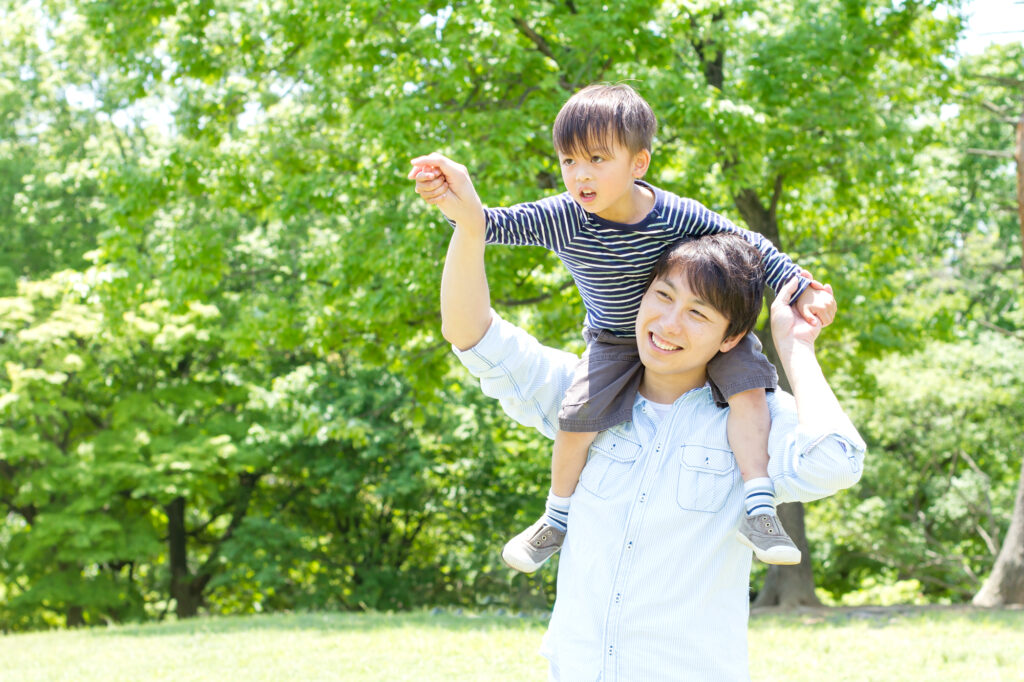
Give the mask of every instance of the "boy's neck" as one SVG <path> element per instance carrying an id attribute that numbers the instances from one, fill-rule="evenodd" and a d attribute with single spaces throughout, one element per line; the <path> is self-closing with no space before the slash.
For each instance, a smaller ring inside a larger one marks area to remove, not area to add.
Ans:
<path id="1" fill-rule="evenodd" d="M 624 196 L 622 201 L 597 214 L 602 219 L 621 224 L 633 224 L 641 222 L 651 211 L 655 204 L 655 196 L 652 190 L 647 186 L 634 181 L 628 195 Z"/>

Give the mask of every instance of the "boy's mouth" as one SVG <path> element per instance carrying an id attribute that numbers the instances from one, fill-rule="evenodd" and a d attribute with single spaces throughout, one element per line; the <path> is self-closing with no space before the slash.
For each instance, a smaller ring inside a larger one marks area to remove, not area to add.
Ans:
<path id="1" fill-rule="evenodd" d="M 588 190 L 580 190 L 580 199 L 585 202 L 593 200 L 596 196 L 596 192 Z"/>

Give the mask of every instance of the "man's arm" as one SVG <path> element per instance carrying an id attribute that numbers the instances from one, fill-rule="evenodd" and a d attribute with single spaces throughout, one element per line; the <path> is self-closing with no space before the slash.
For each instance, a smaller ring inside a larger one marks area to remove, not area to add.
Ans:
<path id="1" fill-rule="evenodd" d="M 810 323 L 796 312 L 787 302 L 796 289 L 797 282 L 795 278 L 789 280 L 781 289 L 771 307 L 771 322 L 773 339 L 784 370 L 790 382 L 797 407 L 798 419 L 801 425 L 810 426 L 822 424 L 848 424 L 853 428 L 826 379 L 816 358 L 814 343 L 821 330 L 821 326 Z"/>
<path id="2" fill-rule="evenodd" d="M 776 394 L 769 400 L 772 411 L 772 427 L 769 439 L 769 474 L 773 481 L 778 502 L 808 501 L 827 496 L 855 484 L 861 476 L 866 445 L 843 410 L 826 380 L 815 355 L 814 342 L 821 330 L 821 326 L 812 324 L 799 315 L 788 302 L 797 284 L 791 279 L 778 293 L 771 310 L 772 335 L 782 364 L 793 390 L 792 401 L 787 394 Z"/>
<path id="3" fill-rule="evenodd" d="M 424 200 L 439 207 L 445 215 L 456 224 L 449 246 L 442 275 L 441 298 L 442 335 L 459 350 L 466 350 L 477 344 L 487 331 L 491 321 L 490 301 L 484 261 L 484 243 L 485 222 L 483 208 L 465 167 L 436 153 L 412 160 L 414 167 L 409 177 L 416 180 L 416 190 Z"/>

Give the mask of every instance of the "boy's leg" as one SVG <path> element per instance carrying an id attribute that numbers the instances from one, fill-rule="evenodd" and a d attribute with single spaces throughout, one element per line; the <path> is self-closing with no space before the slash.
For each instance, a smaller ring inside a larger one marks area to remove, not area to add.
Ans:
<path id="1" fill-rule="evenodd" d="M 552 455 L 552 478 L 544 515 L 528 528 L 516 536 L 505 545 L 502 552 L 502 560 L 511 568 L 527 573 L 535 571 L 561 547 L 567 528 L 570 499 L 585 465 L 589 448 L 597 434 L 596 432 L 571 432 L 559 430 L 556 434 Z"/>
<path id="2" fill-rule="evenodd" d="M 569 499 L 573 493 L 586 462 L 590 446 L 599 432 L 630 419 L 638 387 L 643 374 L 635 339 L 616 337 L 607 331 L 584 329 L 587 348 L 578 366 L 559 412 L 559 429 L 555 437 L 552 459 L 552 481 L 544 516 L 507 543 L 503 549 L 502 558 L 512 568 L 525 572 L 533 572 L 561 547 L 568 525 Z"/>
<path id="3" fill-rule="evenodd" d="M 768 438 L 771 422 L 764 389 L 774 388 L 776 377 L 775 369 L 760 352 L 760 344 L 751 333 L 731 351 L 717 356 L 708 368 L 716 401 L 721 405 L 727 395 L 730 411 L 727 421 L 728 438 L 744 482 L 745 514 L 737 531 L 738 539 L 753 550 L 756 556 L 765 563 L 786 565 L 799 563 L 802 555 L 782 526 L 776 514 L 774 488 L 768 473 Z"/>

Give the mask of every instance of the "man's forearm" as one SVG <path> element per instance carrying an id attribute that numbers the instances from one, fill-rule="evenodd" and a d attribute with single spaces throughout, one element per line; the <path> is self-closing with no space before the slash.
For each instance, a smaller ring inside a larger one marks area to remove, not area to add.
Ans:
<path id="1" fill-rule="evenodd" d="M 491 320 L 489 289 L 486 277 L 484 259 L 485 242 L 484 237 L 485 226 L 481 224 L 462 225 L 455 228 L 449 246 L 442 275 L 441 292 L 442 335 L 459 350 L 465 350 L 476 345 L 488 330 Z"/>
<path id="2" fill-rule="evenodd" d="M 779 344 L 778 350 L 781 363 L 790 383 L 797 407 L 799 423 L 813 427 L 823 427 L 827 425 L 842 425 L 849 424 L 849 420 L 828 383 L 817 360 L 813 345 L 797 341 Z"/>

